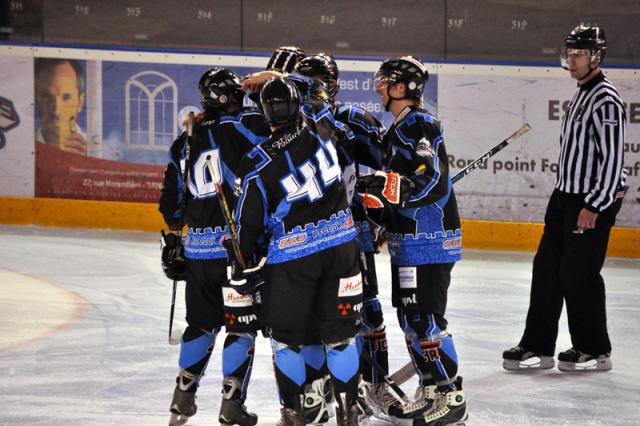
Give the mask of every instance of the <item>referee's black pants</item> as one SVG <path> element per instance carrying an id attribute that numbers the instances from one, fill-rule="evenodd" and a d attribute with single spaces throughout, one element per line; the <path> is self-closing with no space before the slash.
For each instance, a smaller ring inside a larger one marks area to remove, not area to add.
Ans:
<path id="1" fill-rule="evenodd" d="M 585 353 L 597 355 L 611 352 L 611 345 L 607 330 L 604 281 L 600 273 L 604 263 L 610 232 L 623 199 L 619 199 L 598 215 L 595 229 L 585 230 L 583 234 L 574 233 L 579 212 L 584 206 L 585 194 L 569 194 L 555 190 L 551 195 L 545 216 L 544 232 L 534 259 L 530 301 L 525 330 L 519 346 L 531 351 L 544 355 L 553 356 L 558 332 L 558 322 L 562 311 L 563 301 L 566 301 L 569 327 L 573 347 Z"/>

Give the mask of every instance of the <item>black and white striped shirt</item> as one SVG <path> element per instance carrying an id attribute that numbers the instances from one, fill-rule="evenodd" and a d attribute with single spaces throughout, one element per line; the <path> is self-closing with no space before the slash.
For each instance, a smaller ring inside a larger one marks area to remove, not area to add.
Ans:
<path id="1" fill-rule="evenodd" d="M 575 93 L 563 118 L 560 140 L 561 148 L 557 177 L 556 188 L 563 192 L 575 194 L 585 194 L 586 209 L 595 212 L 601 212 L 615 201 L 617 191 L 626 179 L 626 172 L 623 168 L 623 150 L 626 116 L 622 101 L 615 87 L 600 73 L 582 86 Z"/>

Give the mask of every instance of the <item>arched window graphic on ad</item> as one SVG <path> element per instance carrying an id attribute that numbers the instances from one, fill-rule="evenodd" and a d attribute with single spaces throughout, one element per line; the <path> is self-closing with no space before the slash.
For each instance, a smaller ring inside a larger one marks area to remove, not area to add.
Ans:
<path id="1" fill-rule="evenodd" d="M 178 89 L 176 83 L 166 74 L 156 71 L 142 71 L 130 77 L 127 81 L 125 88 L 125 142 L 128 149 L 140 149 L 162 151 L 166 151 L 176 136 L 175 127 L 178 114 Z"/>

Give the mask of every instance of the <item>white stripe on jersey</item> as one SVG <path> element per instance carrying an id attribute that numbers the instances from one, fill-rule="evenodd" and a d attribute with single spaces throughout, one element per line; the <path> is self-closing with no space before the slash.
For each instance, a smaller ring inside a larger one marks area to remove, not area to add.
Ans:
<path id="1" fill-rule="evenodd" d="M 623 168 L 623 148 L 626 117 L 623 105 L 617 90 L 607 78 L 596 76 L 593 84 L 589 82 L 576 91 L 563 118 L 560 140 L 561 148 L 557 178 L 555 187 L 563 192 L 578 194 L 586 194 L 585 202 L 600 212 L 615 201 L 616 192 L 621 182 L 624 183 L 626 173 Z"/>

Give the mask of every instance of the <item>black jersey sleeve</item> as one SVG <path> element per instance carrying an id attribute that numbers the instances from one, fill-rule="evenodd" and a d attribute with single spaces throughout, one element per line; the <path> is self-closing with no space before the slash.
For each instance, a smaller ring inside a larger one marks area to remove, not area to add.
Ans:
<path id="1" fill-rule="evenodd" d="M 335 115 L 335 120 L 347 124 L 352 131 L 355 137 L 353 149 L 355 158 L 358 164 L 364 165 L 376 170 L 382 169 L 384 152 L 381 136 L 384 131 L 384 126 L 366 110 L 352 105 L 343 105 L 337 108 Z"/>
<path id="2" fill-rule="evenodd" d="M 238 237 L 241 251 L 246 259 L 254 258 L 261 248 L 266 225 L 266 220 L 268 209 L 268 201 L 264 186 L 257 171 L 260 165 L 262 156 L 258 148 L 243 157 L 238 168 L 239 172 L 234 191 L 235 206 L 234 211 L 234 220 L 238 226 Z"/>
<path id="3" fill-rule="evenodd" d="M 448 162 L 444 141 L 442 126 L 440 122 L 425 114 L 415 112 L 412 119 L 407 119 L 394 130 L 399 139 L 398 149 L 404 150 L 410 159 L 401 169 L 400 173 L 411 180 L 414 184 L 414 190 L 404 207 L 411 208 L 420 207 L 440 200 L 451 191 Z"/>
<path id="4" fill-rule="evenodd" d="M 164 172 L 163 182 L 159 202 L 159 210 L 162 215 L 165 222 L 170 229 L 174 230 L 179 229 L 181 224 L 180 204 L 182 200 L 182 174 L 180 165 L 183 154 L 183 150 L 186 139 L 186 133 L 182 133 L 173 143 L 169 152 L 169 161 Z"/>

